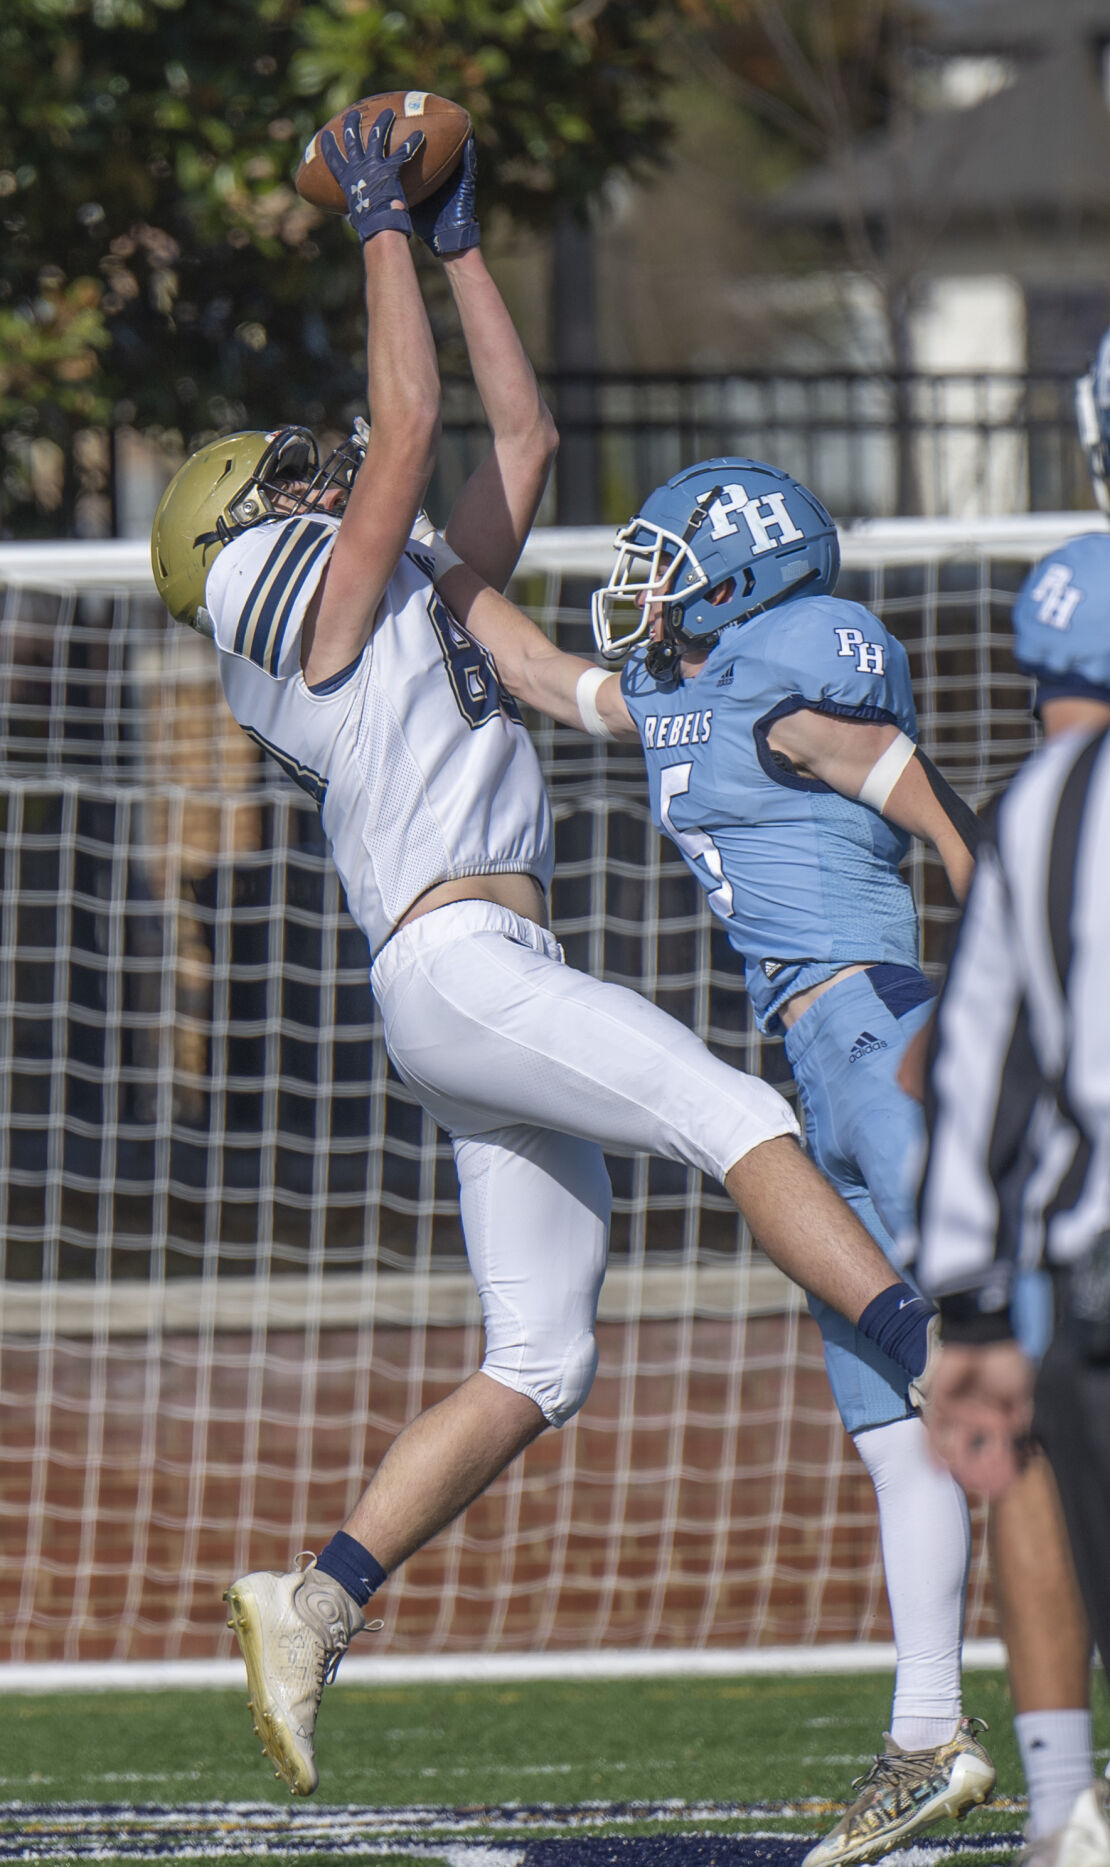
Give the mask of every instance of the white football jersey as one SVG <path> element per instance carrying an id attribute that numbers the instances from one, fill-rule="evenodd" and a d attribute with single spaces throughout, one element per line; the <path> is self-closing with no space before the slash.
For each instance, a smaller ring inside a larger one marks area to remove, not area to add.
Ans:
<path id="1" fill-rule="evenodd" d="M 509 698 L 500 690 L 491 658 L 454 619 L 415 561 L 405 555 L 388 584 L 372 641 L 352 668 L 311 690 L 300 671 L 300 641 L 304 615 L 334 544 L 339 522 L 321 514 L 269 522 L 243 533 L 219 553 L 207 580 L 205 603 L 212 619 L 223 688 L 236 720 L 316 802 L 351 911 L 377 953 L 415 899 L 436 883 L 475 875 L 527 872 L 547 891 L 554 863 L 551 813 L 534 747 Z"/>

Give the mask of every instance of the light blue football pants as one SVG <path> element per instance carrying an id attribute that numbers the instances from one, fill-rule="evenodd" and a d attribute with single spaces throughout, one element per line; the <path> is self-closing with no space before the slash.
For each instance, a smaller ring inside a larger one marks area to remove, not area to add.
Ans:
<path id="1" fill-rule="evenodd" d="M 894 1078 L 906 1043 L 930 1016 L 933 990 L 917 968 L 884 964 L 842 980 L 817 999 L 785 1034 L 785 1048 L 798 1086 L 808 1152 L 897 1268 L 896 1239 L 909 1219 L 924 1133 L 921 1107 L 901 1090 Z M 851 1435 L 909 1416 L 906 1373 L 829 1306 L 811 1297 L 808 1305 L 821 1330 L 829 1382 L 845 1428 Z"/>

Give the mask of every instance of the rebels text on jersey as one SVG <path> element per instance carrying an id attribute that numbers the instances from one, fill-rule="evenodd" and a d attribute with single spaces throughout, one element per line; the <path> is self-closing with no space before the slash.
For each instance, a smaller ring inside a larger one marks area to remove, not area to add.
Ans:
<path id="1" fill-rule="evenodd" d="M 489 656 L 454 619 L 416 563 L 403 556 L 387 588 L 371 642 L 350 669 L 311 689 L 300 671 L 301 632 L 307 608 L 334 544 L 337 521 L 313 515 L 253 527 L 222 550 L 207 581 L 206 606 L 212 616 L 223 688 L 235 719 L 317 803 L 352 914 L 377 952 L 416 898 L 438 882 L 494 873 L 530 873 L 546 891 L 553 869 L 553 822 L 536 754 L 514 705 L 500 688 Z"/>
<path id="2" fill-rule="evenodd" d="M 845 600 L 818 595 L 797 600 L 723 632 L 701 668 L 670 688 L 661 687 L 646 673 L 644 649 L 633 654 L 622 674 L 622 692 L 640 734 L 648 771 L 653 820 L 675 843 L 745 962 L 747 985 L 758 1020 L 766 1029 L 778 1004 L 799 987 L 806 961 L 833 968 L 862 959 L 918 963 L 917 924 L 911 892 L 897 871 L 909 839 L 867 806 L 841 796 L 821 781 L 799 777 L 767 743 L 774 720 L 806 708 L 861 721 L 891 723 L 916 739 L 916 722 L 906 652 L 869 610 Z"/>

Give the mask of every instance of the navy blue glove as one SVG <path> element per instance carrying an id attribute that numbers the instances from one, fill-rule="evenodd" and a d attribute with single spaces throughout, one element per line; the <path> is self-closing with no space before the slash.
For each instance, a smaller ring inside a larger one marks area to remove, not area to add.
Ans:
<path id="1" fill-rule="evenodd" d="M 460 169 L 446 180 L 438 190 L 411 211 L 413 230 L 439 258 L 448 258 L 479 244 L 480 232 L 475 212 L 476 175 L 477 163 L 475 141 L 472 133 L 465 143 Z"/>
<path id="2" fill-rule="evenodd" d="M 343 150 L 330 130 L 321 134 L 320 147 L 325 162 L 347 199 L 349 221 L 364 243 L 382 230 L 394 230 L 410 235 L 413 229 L 408 206 L 395 207 L 395 201 L 405 202 L 400 176 L 401 167 L 420 148 L 424 140 L 423 132 L 417 132 L 386 155 L 384 146 L 396 117 L 392 110 L 384 110 L 371 127 L 364 147 L 359 109 L 352 109 L 343 120 Z"/>

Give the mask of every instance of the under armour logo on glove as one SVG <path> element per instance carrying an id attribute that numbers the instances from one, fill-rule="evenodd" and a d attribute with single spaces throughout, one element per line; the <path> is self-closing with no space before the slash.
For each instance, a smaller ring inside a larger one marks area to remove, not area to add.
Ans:
<path id="1" fill-rule="evenodd" d="M 411 235 L 412 223 L 400 179 L 400 169 L 418 151 L 424 140 L 423 132 L 417 132 L 386 154 L 386 144 L 396 116 L 392 110 L 384 110 L 373 124 L 363 145 L 360 111 L 356 108 L 349 111 L 343 122 L 343 147 L 341 151 L 333 131 L 323 131 L 319 147 L 327 166 L 344 191 L 351 223 L 364 243 L 381 231 L 392 230 Z"/>

